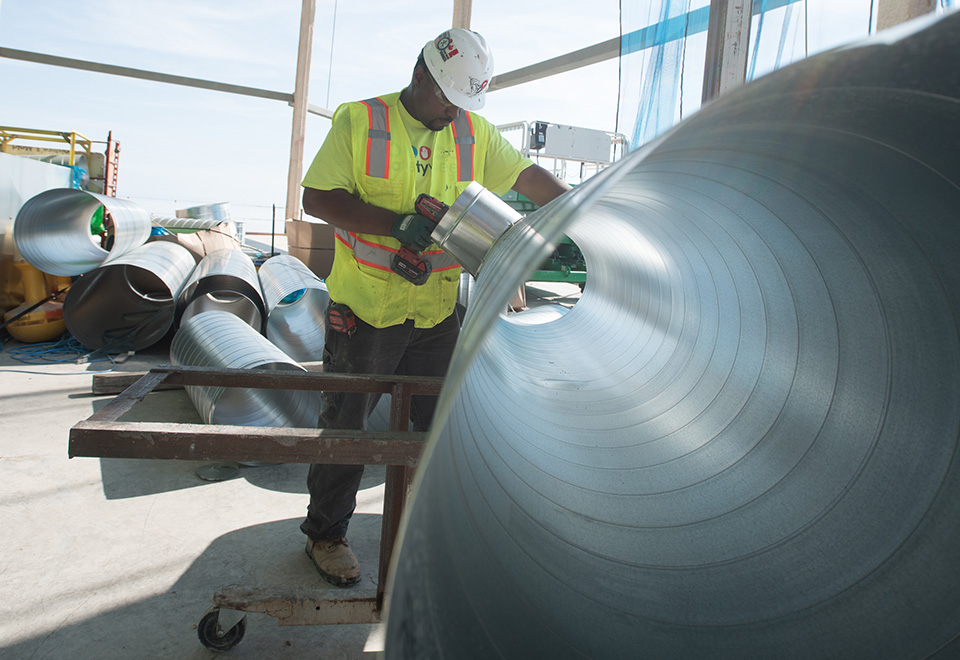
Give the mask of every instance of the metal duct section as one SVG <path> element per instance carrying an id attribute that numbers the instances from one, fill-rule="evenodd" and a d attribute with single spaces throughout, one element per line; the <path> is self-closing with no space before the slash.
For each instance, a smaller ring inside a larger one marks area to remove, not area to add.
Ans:
<path id="1" fill-rule="evenodd" d="M 43 272 L 61 276 L 71 276 L 83 274 L 99 266 L 110 256 L 122 255 L 145 243 L 150 234 L 151 222 L 146 211 L 130 201 L 74 189 L 55 189 L 42 192 L 26 201 L 19 210 L 14 223 L 14 237 L 17 247 L 27 262 Z M 114 241 L 109 251 L 101 247 L 98 238 L 91 235 L 91 218 L 101 205 L 105 207 L 113 221 Z"/>
<path id="2" fill-rule="evenodd" d="M 760 80 L 706 107 L 663 139 L 638 152 L 512 227 L 484 261 L 417 481 L 393 569 L 386 650 L 389 658 L 754 658 L 801 659 L 954 658 L 960 656 L 960 337 L 960 158 L 960 13 L 811 58 Z M 514 290 L 565 234 L 583 249 L 589 277 L 579 303 L 554 321 L 530 325 L 498 314 Z"/>
<path id="3" fill-rule="evenodd" d="M 326 326 L 326 311 L 330 300 L 326 285 L 298 259 L 289 255 L 276 255 L 265 261 L 258 271 L 268 316 L 267 317 L 266 337 L 292 358 L 300 362 L 322 360 Z"/>
<path id="4" fill-rule="evenodd" d="M 218 310 L 230 312 L 262 333 L 266 320 L 266 312 L 256 268 L 251 259 L 239 250 L 226 248 L 207 253 L 197 265 L 179 297 L 178 312 L 181 324 L 193 316 L 207 311 Z"/>
<path id="5" fill-rule="evenodd" d="M 209 230 L 222 224 L 223 220 L 204 218 L 190 218 L 155 216 L 151 216 L 152 223 L 156 225 L 172 231 L 187 230 Z"/>
<path id="6" fill-rule="evenodd" d="M 228 202 L 223 202 L 219 203 L 209 204 L 195 206 L 184 209 L 177 209 L 176 214 L 177 218 L 190 219 L 198 219 L 210 221 L 217 223 L 217 224 L 230 221 L 231 217 L 230 206 Z"/>
<path id="7" fill-rule="evenodd" d="M 172 364 L 177 365 L 220 368 L 304 371 L 303 368 L 237 316 L 223 310 L 212 310 L 191 317 L 184 322 L 175 335 L 171 344 L 170 357 Z M 204 423 L 227 425 L 296 427 L 315 428 L 321 409 L 321 396 L 319 392 L 190 386 L 185 389 Z"/>
<path id="8" fill-rule="evenodd" d="M 95 349 L 110 347 L 117 351 L 145 349 L 163 338 L 173 325 L 177 296 L 192 272 L 196 263 L 191 253 L 181 245 L 164 241 L 154 241 L 142 245 L 129 252 L 108 261 L 100 267 L 80 277 L 69 289 L 64 302 L 64 319 L 69 333 L 85 346 Z"/>
<path id="9" fill-rule="evenodd" d="M 152 220 L 154 224 L 172 230 L 192 229 L 201 230 L 208 230 L 231 220 L 231 216 L 229 202 L 198 206 L 177 210 L 175 218 L 154 216 Z"/>

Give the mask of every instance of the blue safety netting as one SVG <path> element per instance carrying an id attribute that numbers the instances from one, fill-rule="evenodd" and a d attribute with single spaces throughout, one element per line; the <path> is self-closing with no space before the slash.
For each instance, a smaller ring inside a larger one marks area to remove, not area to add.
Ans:
<path id="1" fill-rule="evenodd" d="M 705 55 L 707 21 L 709 17 L 709 0 L 641 0 L 637 2 L 621 3 L 621 17 L 620 104 L 618 110 L 618 131 L 626 136 L 631 151 L 670 128 L 699 105 Z"/>
<path id="2" fill-rule="evenodd" d="M 658 136 L 698 110 L 701 106 L 710 0 L 635 0 L 628 3 L 621 2 L 621 25 L 620 92 L 616 130 L 627 137 L 629 150 L 633 150 Z M 875 30 L 877 0 L 754 0 L 746 77 L 749 81 L 815 53 L 865 37 Z M 937 11 L 942 12 L 957 8 L 958 0 L 938 0 Z"/>

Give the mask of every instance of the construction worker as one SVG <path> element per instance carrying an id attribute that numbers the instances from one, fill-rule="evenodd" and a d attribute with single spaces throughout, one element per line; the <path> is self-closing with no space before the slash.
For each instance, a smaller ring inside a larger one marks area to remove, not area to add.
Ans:
<path id="1" fill-rule="evenodd" d="M 483 108 L 494 61 L 484 38 L 476 32 L 453 27 L 427 43 L 418 58 L 409 84 L 404 90 L 364 101 L 343 104 L 336 110 L 331 129 L 304 178 L 303 210 L 336 228 L 335 257 L 327 285 L 331 301 L 323 364 L 326 372 L 444 376 L 461 327 L 454 311 L 461 267 L 431 241 L 433 221 L 415 212 L 415 199 L 423 192 L 450 205 L 473 179 L 497 195 L 513 189 L 542 206 L 570 188 L 514 149 L 489 122 L 472 112 Z M 345 538 L 364 466 L 312 465 L 308 477 L 310 500 L 307 516 L 300 529 L 308 536 L 307 552 L 324 578 L 337 586 L 347 586 L 360 581 L 360 567 Z M 379 394 L 327 393 L 320 428 L 362 429 L 379 398 Z M 433 266 L 427 281 L 417 285 L 391 270 L 391 260 L 402 244 L 423 253 Z M 414 430 L 425 431 L 431 422 L 437 397 L 413 396 L 411 415 Z"/>

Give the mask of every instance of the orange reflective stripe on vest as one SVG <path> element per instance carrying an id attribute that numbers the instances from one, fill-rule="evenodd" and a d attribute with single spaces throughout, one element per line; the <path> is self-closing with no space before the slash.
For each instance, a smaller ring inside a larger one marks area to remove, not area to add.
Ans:
<path id="1" fill-rule="evenodd" d="M 392 272 L 392 258 L 399 251 L 387 245 L 359 237 L 356 233 L 350 232 L 337 228 L 335 232 L 336 238 L 353 251 L 354 257 L 358 263 L 383 271 Z M 428 250 L 421 253 L 430 261 L 432 270 L 438 272 L 459 267 L 459 263 L 442 250 Z"/>

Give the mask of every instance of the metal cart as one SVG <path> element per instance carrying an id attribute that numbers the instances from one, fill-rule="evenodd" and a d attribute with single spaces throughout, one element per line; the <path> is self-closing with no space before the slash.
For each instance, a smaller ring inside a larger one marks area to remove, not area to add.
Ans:
<path id="1" fill-rule="evenodd" d="M 280 463 L 310 463 L 386 465 L 386 474 L 376 591 L 327 590 L 334 595 L 282 593 L 273 590 L 232 585 L 213 594 L 213 607 L 201 617 L 197 631 L 202 645 L 222 652 L 241 642 L 246 628 L 246 615 L 225 627 L 221 621 L 220 610 L 263 613 L 277 618 L 280 625 L 315 625 L 376 623 L 381 620 L 388 566 L 414 469 L 419 461 L 426 434 L 408 430 L 412 395 L 439 395 L 444 379 L 400 376 L 377 376 L 159 366 L 142 375 L 106 374 L 94 379 L 94 394 L 121 393 L 93 415 L 70 429 L 68 456 Z M 154 390 L 187 386 L 207 386 L 296 390 L 370 392 L 392 395 L 389 431 L 366 431 L 118 421 L 121 417 Z"/>

